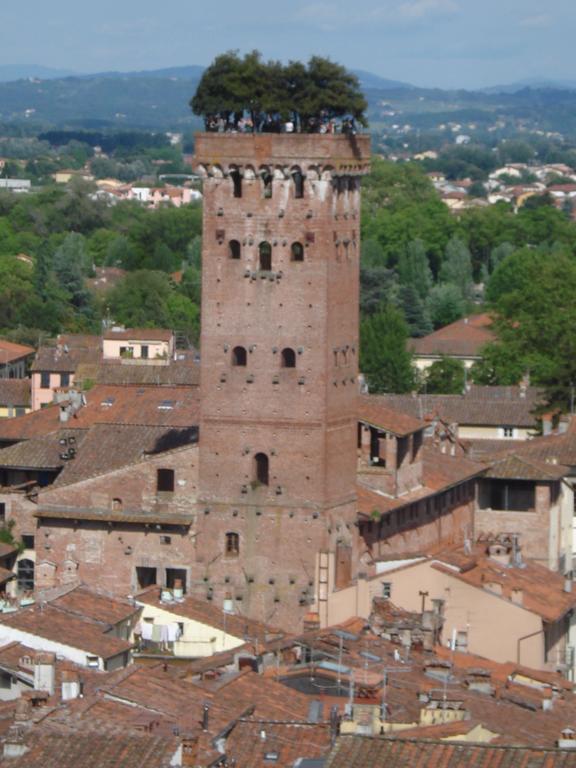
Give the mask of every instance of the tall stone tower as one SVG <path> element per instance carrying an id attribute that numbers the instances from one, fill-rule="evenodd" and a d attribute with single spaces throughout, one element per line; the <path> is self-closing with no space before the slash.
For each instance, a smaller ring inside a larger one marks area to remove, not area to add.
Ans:
<path id="1" fill-rule="evenodd" d="M 196 550 L 198 574 L 215 604 L 225 604 L 246 615 L 293 628 L 313 604 L 321 609 L 327 591 L 348 582 L 356 566 L 356 476 L 359 268 L 360 246 L 360 177 L 369 170 L 370 137 L 317 134 L 256 134 L 204 133 L 196 136 L 195 168 L 204 178 L 199 509 Z"/>

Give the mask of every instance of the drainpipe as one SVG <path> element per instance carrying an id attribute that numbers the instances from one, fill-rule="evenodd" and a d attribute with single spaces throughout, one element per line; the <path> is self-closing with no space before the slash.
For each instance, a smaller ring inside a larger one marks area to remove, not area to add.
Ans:
<path id="1" fill-rule="evenodd" d="M 544 629 L 542 629 L 537 631 L 518 638 L 517 643 L 517 664 L 520 664 L 521 642 L 544 633 Z"/>

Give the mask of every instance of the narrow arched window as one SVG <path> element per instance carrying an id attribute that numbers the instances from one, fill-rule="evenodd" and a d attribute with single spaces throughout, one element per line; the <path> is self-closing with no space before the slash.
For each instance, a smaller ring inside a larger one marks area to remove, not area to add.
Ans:
<path id="1" fill-rule="evenodd" d="M 259 244 L 259 269 L 262 271 L 272 271 L 272 250 L 271 246 L 269 242 L 264 241 Z"/>
<path id="2" fill-rule="evenodd" d="M 247 352 L 245 348 L 241 346 L 235 346 L 232 351 L 232 365 L 235 366 L 245 367 L 247 364 Z"/>
<path id="3" fill-rule="evenodd" d="M 304 261 L 304 248 L 301 242 L 294 242 L 291 246 L 291 260 L 294 261 L 300 262 Z"/>
<path id="4" fill-rule="evenodd" d="M 270 172 L 263 172 L 261 177 L 263 184 L 263 197 L 267 199 L 272 198 L 272 193 L 273 189 L 272 185 L 273 177 Z"/>
<path id="5" fill-rule="evenodd" d="M 269 485 L 269 460 L 267 455 L 263 453 L 259 453 L 254 456 L 255 472 L 255 480 L 261 485 Z"/>
<path id="6" fill-rule="evenodd" d="M 284 368 L 296 368 L 296 354 L 294 350 L 290 348 L 284 348 L 281 353 L 281 366 Z"/>
<path id="7" fill-rule="evenodd" d="M 294 184 L 294 198 L 304 198 L 304 177 L 301 171 L 297 170 L 292 173 Z"/>
<path id="8" fill-rule="evenodd" d="M 230 173 L 230 177 L 233 183 L 233 194 L 235 198 L 242 198 L 242 176 L 238 170 L 235 170 Z"/>
<path id="9" fill-rule="evenodd" d="M 229 240 L 229 257 L 232 259 L 241 259 L 241 243 L 237 240 Z"/>
<path id="10" fill-rule="evenodd" d="M 239 557 L 239 545 L 240 543 L 239 534 L 234 532 L 227 532 L 225 535 L 225 555 L 228 557 Z"/>

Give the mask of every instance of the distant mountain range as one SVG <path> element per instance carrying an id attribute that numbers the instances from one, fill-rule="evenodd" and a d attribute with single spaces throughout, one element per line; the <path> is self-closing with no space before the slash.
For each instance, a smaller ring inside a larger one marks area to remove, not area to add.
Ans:
<path id="1" fill-rule="evenodd" d="M 84 74 L 30 65 L 0 67 L 0 122 L 28 122 L 40 127 L 100 129 L 195 130 L 201 122 L 192 115 L 188 105 L 204 69 L 197 65 L 139 71 Z M 396 123 L 401 113 L 403 123 L 428 131 L 443 122 L 474 123 L 487 127 L 502 118 L 527 116 L 540 129 L 576 133 L 576 103 L 574 99 L 575 81 L 529 80 L 475 91 L 422 88 L 402 81 L 387 79 L 363 70 L 355 70 L 369 103 L 368 115 L 372 125 Z"/>

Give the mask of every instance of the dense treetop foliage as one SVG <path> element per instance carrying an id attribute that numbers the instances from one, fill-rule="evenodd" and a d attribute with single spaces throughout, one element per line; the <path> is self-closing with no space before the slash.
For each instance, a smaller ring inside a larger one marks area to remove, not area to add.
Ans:
<path id="1" fill-rule="evenodd" d="M 237 125 L 244 113 L 249 113 L 253 131 L 266 127 L 273 115 L 284 121 L 291 120 L 296 130 L 309 131 L 317 130 L 321 122 L 335 118 L 349 116 L 364 126 L 367 103 L 360 89 L 357 77 L 340 65 L 325 58 L 313 56 L 307 65 L 292 60 L 286 66 L 276 61 L 263 62 L 260 52 L 254 51 L 241 58 L 237 52 L 232 51 L 218 56 L 203 74 L 195 94 L 190 103 L 194 113 L 205 117 L 208 121 L 215 116 L 223 117 L 227 125 Z"/>

